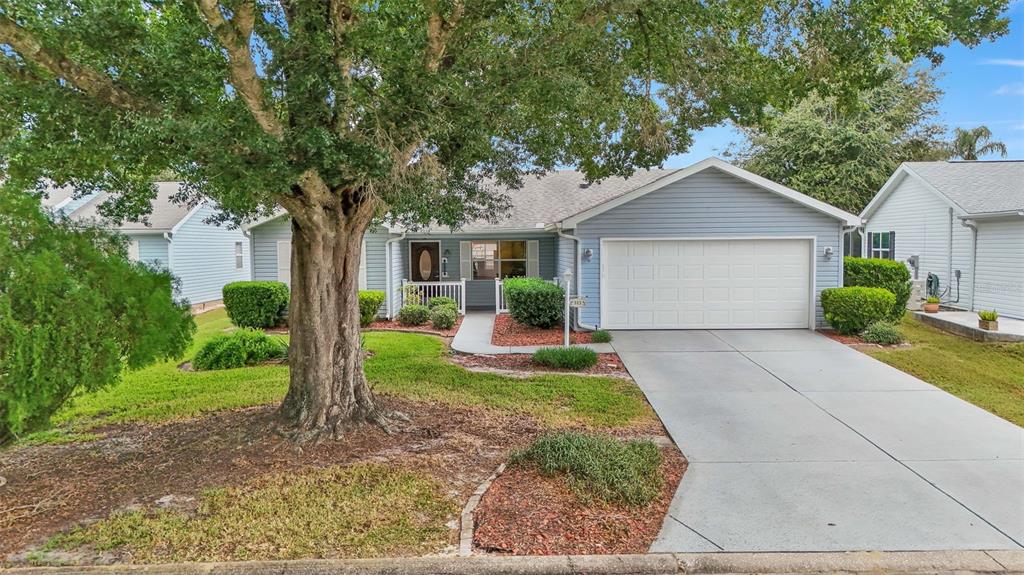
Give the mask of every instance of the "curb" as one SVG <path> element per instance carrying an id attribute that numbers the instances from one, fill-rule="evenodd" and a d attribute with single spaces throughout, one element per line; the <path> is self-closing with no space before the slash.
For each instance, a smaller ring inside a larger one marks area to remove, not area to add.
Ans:
<path id="1" fill-rule="evenodd" d="M 680 573 L 701 575 L 762 573 L 766 574 L 875 573 L 1024 573 L 1024 550 L 1001 551 L 851 552 L 797 553 L 702 553 L 568 556 L 514 556 L 438 557 L 331 560 L 262 561 L 225 563 L 190 563 L 155 565 L 133 565 L 13 568 L 0 570 L 4 575 L 60 575 L 73 573 L 87 575 L 139 574 L 156 575 L 454 575 L 581 575 L 663 575 Z"/>

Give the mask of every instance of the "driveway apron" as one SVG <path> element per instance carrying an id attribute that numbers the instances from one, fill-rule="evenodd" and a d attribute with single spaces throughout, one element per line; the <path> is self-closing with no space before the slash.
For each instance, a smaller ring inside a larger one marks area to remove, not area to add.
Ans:
<path id="1" fill-rule="evenodd" d="M 1024 430 L 915 378 L 819 334 L 807 330 L 617 331 L 612 344 L 690 463 L 651 551 L 780 551 L 1016 549 L 1024 548 Z"/>

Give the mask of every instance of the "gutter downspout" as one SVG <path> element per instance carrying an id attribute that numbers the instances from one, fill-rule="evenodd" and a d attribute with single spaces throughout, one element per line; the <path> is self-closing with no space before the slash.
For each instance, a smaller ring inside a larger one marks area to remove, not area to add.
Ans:
<path id="1" fill-rule="evenodd" d="M 558 237 L 568 239 L 574 241 L 576 246 L 575 255 L 575 275 L 577 295 L 580 291 L 579 287 L 581 282 L 581 250 L 582 250 L 580 237 L 562 232 L 561 224 L 557 224 L 555 230 Z M 594 331 L 598 329 L 597 326 L 585 324 L 579 321 L 579 312 L 577 307 L 575 322 L 576 326 L 583 329 Z"/>
<path id="2" fill-rule="evenodd" d="M 385 277 L 386 281 L 386 309 L 388 319 L 393 319 L 394 315 L 394 308 L 392 282 L 393 267 L 392 262 L 392 244 L 406 238 L 406 232 L 403 231 L 398 237 L 388 239 L 385 243 L 387 269 Z"/>
<path id="3" fill-rule="evenodd" d="M 953 232 L 954 228 L 953 224 L 954 218 L 954 211 L 951 206 L 948 210 L 949 221 L 947 255 L 947 279 L 949 286 L 949 294 L 952 295 L 952 287 L 954 278 L 953 273 L 953 247 L 954 243 L 953 238 Z M 956 302 L 953 303 L 959 302 L 959 293 Z"/>
<path id="4" fill-rule="evenodd" d="M 977 243 L 978 231 L 976 222 L 968 219 L 961 219 L 961 225 L 971 230 L 972 232 L 972 265 L 970 283 L 971 281 L 971 295 L 970 308 L 968 309 L 975 310 L 975 305 L 976 268 L 977 252 Z"/>

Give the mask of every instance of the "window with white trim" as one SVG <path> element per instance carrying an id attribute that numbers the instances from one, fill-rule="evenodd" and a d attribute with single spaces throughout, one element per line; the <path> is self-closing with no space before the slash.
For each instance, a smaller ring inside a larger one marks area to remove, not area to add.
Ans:
<path id="1" fill-rule="evenodd" d="M 235 263 L 236 269 L 243 269 L 244 265 L 243 258 L 243 246 L 242 242 L 235 242 Z"/>
<path id="2" fill-rule="evenodd" d="M 501 279 L 512 277 L 527 277 L 527 240 L 493 240 L 491 241 L 475 241 L 471 242 L 473 280 Z"/>
<path id="3" fill-rule="evenodd" d="M 894 232 L 871 232 L 868 234 L 869 252 L 871 258 L 880 259 L 894 259 Z"/>

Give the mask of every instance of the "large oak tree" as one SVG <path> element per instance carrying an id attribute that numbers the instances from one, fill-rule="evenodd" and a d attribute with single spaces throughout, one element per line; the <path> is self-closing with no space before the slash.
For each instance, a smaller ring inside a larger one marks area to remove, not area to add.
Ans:
<path id="1" fill-rule="evenodd" d="M 280 414 L 298 439 L 339 433 L 360 421 L 386 422 L 365 380 L 359 349 L 357 287 L 361 235 L 380 217 L 411 227 L 432 221 L 452 226 L 498 211 L 504 202 L 484 181 L 515 187 L 524 173 L 573 164 L 593 179 L 658 164 L 668 155 L 688 149 L 693 131 L 728 120 L 743 126 L 760 118 L 767 105 L 782 110 L 810 90 L 842 96 L 881 82 L 885 59 L 939 58 L 935 48 L 954 42 L 972 45 L 1005 32 L 1004 0 L 420 0 L 0 0 L 0 148 L 11 183 L 33 184 L 44 178 L 88 190 L 100 187 L 114 194 L 106 213 L 131 218 L 145 212 L 154 193 L 149 176 L 171 168 L 189 184 L 181 199 L 214 198 L 235 223 L 283 208 L 292 220 L 291 384 Z"/>

